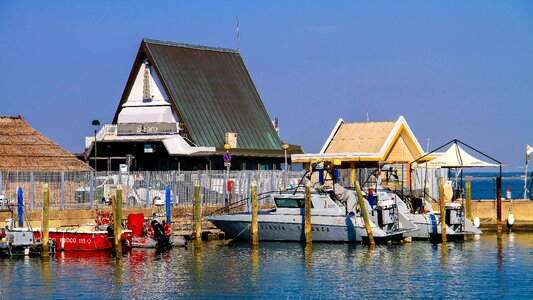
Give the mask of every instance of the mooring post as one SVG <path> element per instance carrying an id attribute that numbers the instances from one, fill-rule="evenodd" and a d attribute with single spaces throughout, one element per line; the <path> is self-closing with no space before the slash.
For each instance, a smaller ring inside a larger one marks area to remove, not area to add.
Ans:
<path id="1" fill-rule="evenodd" d="M 444 196 L 444 178 L 440 176 L 438 181 L 439 187 L 439 198 L 441 226 L 441 232 L 442 242 L 446 244 L 446 206 Z"/>
<path id="2" fill-rule="evenodd" d="M 472 214 L 471 212 L 472 208 L 471 189 L 471 180 L 469 179 L 467 179 L 465 184 L 466 194 L 465 210 L 466 218 L 467 220 L 472 221 Z"/>
<path id="3" fill-rule="evenodd" d="M 254 180 L 251 184 L 251 207 L 252 211 L 251 224 L 251 237 L 252 245 L 256 247 L 259 243 L 258 236 L 258 208 L 257 189 L 257 185 L 255 181 Z"/>
<path id="4" fill-rule="evenodd" d="M 372 232 L 369 219 L 368 220 L 368 215 L 364 199 L 359 182 L 357 179 L 354 183 L 356 190 L 358 201 L 363 219 L 369 242 L 369 245 L 373 246 L 375 243 Z"/>
<path id="5" fill-rule="evenodd" d="M 165 198 L 166 210 L 166 220 L 167 224 L 171 225 L 171 189 L 169 185 L 167 185 L 166 188 Z"/>
<path id="6" fill-rule="evenodd" d="M 497 196 L 496 194 L 497 200 L 497 230 L 500 234 L 502 231 L 502 210 L 501 191 L 501 187 L 502 183 L 501 181 L 501 177 L 497 177 Z"/>
<path id="7" fill-rule="evenodd" d="M 21 187 L 19 187 L 17 192 L 18 216 L 18 227 L 20 228 L 24 226 L 24 208 L 23 195 L 23 191 Z M 30 226 L 28 223 L 28 227 Z"/>
<path id="8" fill-rule="evenodd" d="M 43 248 L 42 257 L 49 257 L 49 203 L 50 205 L 49 196 L 49 188 L 48 183 L 43 183 L 43 202 L 41 226 L 41 239 L 43 244 Z"/>
<path id="9" fill-rule="evenodd" d="M 305 195 L 305 219 L 304 223 L 305 229 L 305 239 L 306 243 L 310 243 L 312 242 L 311 229 L 311 192 L 309 180 L 306 184 Z"/>
<path id="10" fill-rule="evenodd" d="M 122 255 L 122 242 L 121 238 L 122 234 L 122 185 L 118 184 L 116 192 L 116 197 L 111 197 L 114 202 L 114 231 L 115 237 L 114 239 L 116 254 L 119 259 Z"/>
<path id="11" fill-rule="evenodd" d="M 195 195 L 194 206 L 194 233 L 196 241 L 201 241 L 201 233 L 202 235 L 201 228 L 201 206 L 200 187 L 199 182 L 197 179 L 194 184 Z"/>

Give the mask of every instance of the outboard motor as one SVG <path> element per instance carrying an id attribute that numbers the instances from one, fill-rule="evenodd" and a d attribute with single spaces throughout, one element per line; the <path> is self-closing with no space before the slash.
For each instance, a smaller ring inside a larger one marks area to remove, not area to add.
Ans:
<path id="1" fill-rule="evenodd" d="M 385 201 L 380 201 L 376 207 L 377 214 L 378 220 L 378 226 L 387 232 L 398 229 L 398 212 L 396 204 L 393 200 L 387 200 Z"/>
<path id="2" fill-rule="evenodd" d="M 464 217 L 462 206 L 460 203 L 447 203 L 446 206 L 446 224 L 452 228 L 455 232 L 459 232 L 463 231 Z"/>
<path id="3" fill-rule="evenodd" d="M 152 220 L 151 225 L 154 230 L 154 241 L 155 239 L 157 243 L 156 246 L 157 252 L 163 252 L 170 249 L 171 248 L 170 237 L 166 236 L 164 228 L 157 220 Z"/>
<path id="4" fill-rule="evenodd" d="M 115 244 L 114 227 L 115 226 L 111 225 L 106 228 L 107 231 L 108 239 L 112 245 L 112 253 L 114 257 L 116 254 Z"/>

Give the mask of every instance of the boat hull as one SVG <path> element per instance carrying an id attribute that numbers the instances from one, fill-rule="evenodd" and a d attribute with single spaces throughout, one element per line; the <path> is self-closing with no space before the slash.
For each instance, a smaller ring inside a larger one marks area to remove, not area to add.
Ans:
<path id="1" fill-rule="evenodd" d="M 78 232 L 58 231 L 49 231 L 49 239 L 56 242 L 57 251 L 97 251 L 110 250 L 114 247 L 108 237 L 107 231 Z M 35 237 L 40 239 L 40 232 L 35 232 Z"/>
<path id="2" fill-rule="evenodd" d="M 132 237 L 132 241 L 131 246 L 133 248 L 156 248 L 157 244 L 157 242 L 153 239 L 149 237 Z M 185 246 L 187 242 L 183 237 L 179 236 L 174 236 L 170 238 L 170 242 L 172 246 Z"/>
<path id="3" fill-rule="evenodd" d="M 367 235 L 363 222 L 360 217 L 324 216 L 312 216 L 311 223 L 311 236 L 313 242 L 361 242 L 365 240 Z M 258 238 L 262 241 L 293 241 L 298 242 L 305 241 L 305 229 L 303 216 L 297 215 L 279 215 L 259 214 L 258 219 Z M 248 240 L 251 238 L 250 232 L 251 214 L 230 214 L 221 216 L 213 216 L 209 218 L 211 222 L 225 233 L 227 237 Z M 371 227 L 374 236 L 377 240 L 385 242 L 403 238 L 403 232 L 387 233 L 374 225 Z"/>
<path id="4" fill-rule="evenodd" d="M 418 230 L 410 232 L 405 235 L 410 236 L 414 239 L 438 241 L 441 236 L 441 226 L 440 221 L 438 217 L 432 214 L 406 214 L 406 217 L 413 223 L 418 226 Z M 450 226 L 446 226 L 447 239 L 450 241 L 454 241 L 463 240 L 465 235 L 474 234 L 481 234 L 482 232 L 473 225 L 470 221 L 466 220 L 465 223 L 465 230 L 455 230 Z"/>
<path id="5" fill-rule="evenodd" d="M 40 256 L 43 248 L 42 243 L 38 243 L 31 245 L 25 245 L 9 246 L 7 242 L 0 242 L 0 257 L 24 256 Z"/>

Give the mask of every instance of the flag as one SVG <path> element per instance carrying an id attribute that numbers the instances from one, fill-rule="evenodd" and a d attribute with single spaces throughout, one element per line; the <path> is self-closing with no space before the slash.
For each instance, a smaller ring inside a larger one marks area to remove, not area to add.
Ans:
<path id="1" fill-rule="evenodd" d="M 531 146 L 527 145 L 526 146 L 526 163 L 528 162 L 530 158 L 530 154 L 533 152 L 533 148 Z"/>

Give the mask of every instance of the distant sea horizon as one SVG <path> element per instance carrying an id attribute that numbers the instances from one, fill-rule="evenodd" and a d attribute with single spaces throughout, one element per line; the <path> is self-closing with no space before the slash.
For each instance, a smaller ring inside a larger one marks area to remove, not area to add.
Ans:
<path id="1" fill-rule="evenodd" d="M 472 200 L 491 200 L 496 199 L 496 179 L 499 175 L 499 172 L 479 172 L 463 172 L 462 176 L 459 176 L 458 180 L 462 183 L 463 189 L 467 179 L 471 178 L 472 196 Z M 501 188 L 502 198 L 507 198 L 517 200 L 524 199 L 524 172 L 502 172 L 502 186 Z M 526 194 L 526 199 L 530 199 L 531 180 L 532 172 L 528 172 L 526 180 L 526 186 L 528 190 Z M 449 174 L 450 181 L 455 179 L 454 171 Z M 506 197 L 509 196 L 506 191 L 510 191 L 510 197 Z"/>

